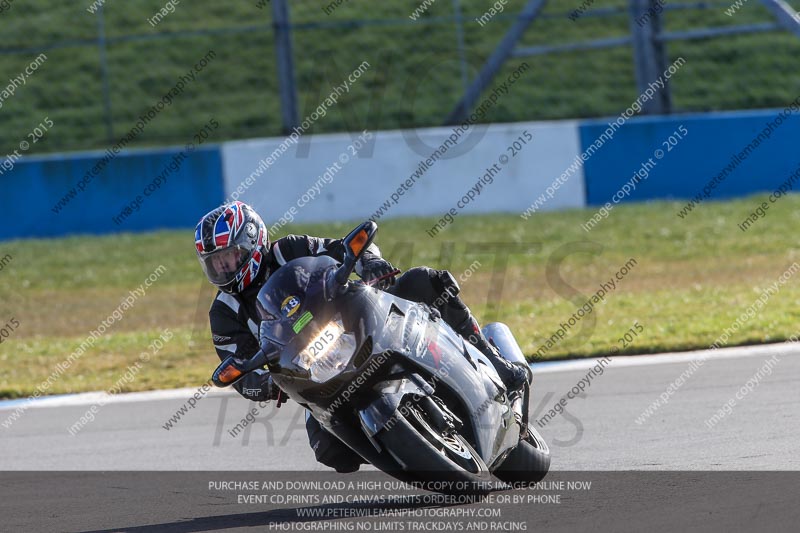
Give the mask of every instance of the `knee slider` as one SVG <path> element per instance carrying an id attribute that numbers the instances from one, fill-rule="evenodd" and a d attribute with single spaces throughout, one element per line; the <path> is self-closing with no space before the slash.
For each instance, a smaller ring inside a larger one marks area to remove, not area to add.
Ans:
<path id="1" fill-rule="evenodd" d="M 413 301 L 431 304 L 438 298 L 437 285 L 434 281 L 436 277 L 434 270 L 423 266 L 408 269 L 397 281 L 395 294 L 402 297 Z"/>
<path id="2" fill-rule="evenodd" d="M 309 418 L 306 423 L 310 445 L 318 462 L 324 465 L 334 469 L 341 473 L 345 473 L 354 471 L 358 469 L 361 463 L 360 457 L 345 444 L 336 437 L 327 431 L 313 418 Z"/>
<path id="3" fill-rule="evenodd" d="M 320 445 L 314 450 L 316 459 L 320 463 L 334 469 L 340 473 L 348 473 L 358 470 L 362 461 L 359 455 L 334 436 L 328 435 L 326 438 L 320 441 Z"/>

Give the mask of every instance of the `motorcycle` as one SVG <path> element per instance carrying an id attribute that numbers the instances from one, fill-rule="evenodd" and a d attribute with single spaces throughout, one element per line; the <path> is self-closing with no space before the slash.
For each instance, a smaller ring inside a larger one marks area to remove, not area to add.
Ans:
<path id="1" fill-rule="evenodd" d="M 537 482 L 545 476 L 550 466 L 550 450 L 538 432 L 527 422 L 529 387 L 521 394 L 509 394 L 488 358 L 455 332 L 427 305 L 408 301 L 349 278 L 363 252 L 375 238 L 378 225 L 368 220 L 354 229 L 343 241 L 346 252 L 342 264 L 327 256 L 297 258 L 288 262 L 271 275 L 258 294 L 260 352 L 247 361 L 229 357 L 213 372 L 213 383 L 220 387 L 231 385 L 253 370 L 266 367 L 283 393 L 310 411 L 319 423 L 373 466 L 397 478 L 438 492 L 469 493 L 492 491 L 493 476 L 504 482 Z M 516 363 L 526 361 L 508 326 L 493 322 L 482 329 L 504 358 Z"/>

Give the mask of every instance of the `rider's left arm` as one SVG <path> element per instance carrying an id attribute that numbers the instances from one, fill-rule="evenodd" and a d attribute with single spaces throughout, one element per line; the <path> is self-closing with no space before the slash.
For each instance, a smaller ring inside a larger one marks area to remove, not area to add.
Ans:
<path id="1" fill-rule="evenodd" d="M 344 260 L 345 251 L 343 241 L 339 239 L 324 238 L 305 235 L 289 235 L 276 241 L 273 245 L 272 252 L 280 265 L 298 257 L 328 255 L 340 262 Z M 392 285 L 395 281 L 394 277 L 387 276 L 396 269 L 390 263 L 382 258 L 380 250 L 375 243 L 371 243 L 357 263 L 355 269 L 357 275 L 366 281 L 378 278 L 385 277 L 379 283 L 378 287 L 384 289 Z"/>
<path id="2" fill-rule="evenodd" d="M 281 265 L 297 257 L 328 255 L 340 262 L 344 260 L 344 247 L 342 239 L 323 238 L 306 235 L 288 235 L 273 243 L 273 254 Z M 372 260 L 382 257 L 380 249 L 375 243 L 371 243 L 356 266 L 356 273 L 360 275 L 362 266 Z"/>

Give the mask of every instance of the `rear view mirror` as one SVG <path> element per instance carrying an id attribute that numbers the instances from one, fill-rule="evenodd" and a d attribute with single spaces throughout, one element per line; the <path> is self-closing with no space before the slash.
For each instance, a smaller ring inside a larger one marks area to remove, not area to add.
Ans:
<path id="1" fill-rule="evenodd" d="M 349 235 L 350 239 L 344 242 L 345 246 L 348 247 L 350 253 L 355 257 L 360 257 L 363 251 L 369 246 L 368 242 L 372 240 L 366 228 L 361 228 L 354 234 Z"/>
<path id="2" fill-rule="evenodd" d="M 368 220 L 357 227 L 346 236 L 343 240 L 343 244 L 345 248 L 345 256 L 343 264 L 336 272 L 335 279 L 340 285 L 344 285 L 353 271 L 356 263 L 373 241 L 377 233 L 378 228 L 375 222 Z"/>

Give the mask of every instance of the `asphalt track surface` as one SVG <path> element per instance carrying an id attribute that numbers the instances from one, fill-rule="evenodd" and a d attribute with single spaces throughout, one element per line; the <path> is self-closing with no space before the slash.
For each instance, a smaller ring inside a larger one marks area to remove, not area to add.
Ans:
<path id="1" fill-rule="evenodd" d="M 66 429 L 84 415 L 95 400 L 69 398 L 59 405 L 30 407 L 8 428 L 0 427 L 4 527 L 16 531 L 245 531 L 347 530 L 365 519 L 352 517 L 365 509 L 378 515 L 369 518 L 370 530 L 436 530 L 472 518 L 477 531 L 480 519 L 495 530 L 719 530 L 763 529 L 768 523 L 773 530 L 795 530 L 800 516 L 800 456 L 800 360 L 796 344 L 719 350 L 707 357 L 702 353 L 612 359 L 579 397 L 568 399 L 565 411 L 540 429 L 552 451 L 551 480 L 592 480 L 593 488 L 536 494 L 560 497 L 560 501 L 455 503 L 446 499 L 422 501 L 388 491 L 392 504 L 430 514 L 399 518 L 388 514 L 386 501 L 306 505 L 243 502 L 239 497 L 248 491 L 211 489 L 210 482 L 222 480 L 343 480 L 363 478 L 337 475 L 315 461 L 307 443 L 303 411 L 294 405 L 259 407 L 228 393 L 214 392 L 204 397 L 168 431 L 163 426 L 191 395 L 185 391 L 164 399 L 117 398 L 98 409 L 95 420 L 73 435 Z M 589 372 L 585 363 L 543 365 L 537 369 L 531 406 L 532 418 L 539 419 Z M 639 417 L 692 367 L 691 376 L 645 420 Z M 228 432 L 255 406 L 257 421 L 235 437 Z M 736 400 L 730 412 L 710 428 L 706 422 L 730 400 Z M 470 509 L 500 509 L 500 518 L 467 517 Z M 319 508 L 329 515 L 321 520 L 300 516 L 298 509 Z M 256 491 L 252 494 L 311 494 L 322 486 L 314 486 L 308 491 Z M 389 482 L 391 478 L 364 468 L 366 479 Z M 5 420 L 14 404 L 0 405 L 0 420 Z M 770 374 L 753 379 L 770 360 Z M 530 490 L 498 493 L 531 497 Z"/>

